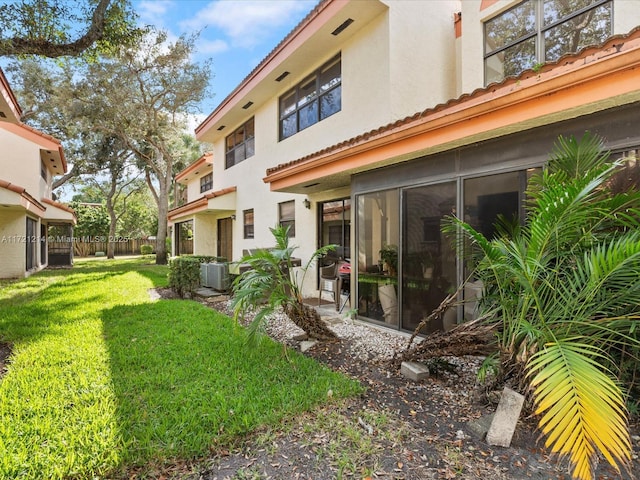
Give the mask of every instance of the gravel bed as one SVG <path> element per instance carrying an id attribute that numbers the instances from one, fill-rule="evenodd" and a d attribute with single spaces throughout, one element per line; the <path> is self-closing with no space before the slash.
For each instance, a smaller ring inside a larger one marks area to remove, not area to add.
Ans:
<path id="1" fill-rule="evenodd" d="M 339 338 L 338 342 L 317 343 L 306 350 L 304 354 L 357 379 L 366 387 L 366 394 L 341 404 L 324 407 L 290 420 L 279 429 L 255 433 L 231 449 L 215 453 L 209 458 L 190 467 L 192 473 L 177 477 L 202 480 L 267 479 L 332 479 L 337 478 L 419 480 L 427 479 L 540 480 L 571 478 L 567 464 L 550 455 L 534 427 L 534 418 L 521 418 L 510 448 L 490 447 L 470 426 L 493 413 L 497 404 L 487 401 L 475 377 L 483 358 L 475 357 L 447 357 L 434 364 L 429 378 L 421 382 L 412 382 L 403 377 L 392 365 L 393 355 L 407 347 L 409 335 L 375 327 L 338 315 L 330 305 L 318 310 Z M 299 350 L 304 332 L 282 314 L 274 314 L 265 324 L 266 333 L 275 340 Z M 597 471 L 597 479 L 632 479 L 631 473 L 618 474 L 601 461 Z M 632 471 L 640 471 L 638 428 L 635 424 L 632 428 L 634 449 Z M 204 302 L 225 314 L 231 314 L 228 300 L 221 298 Z M 384 427 L 372 426 L 362 419 L 370 417 L 387 419 Z M 354 467 L 345 467 L 340 461 L 345 456 L 352 458 Z M 353 440 L 353 431 L 365 432 L 357 442 Z M 328 418 L 334 419 L 336 423 L 326 426 Z M 251 315 L 242 322 L 250 322 Z"/>

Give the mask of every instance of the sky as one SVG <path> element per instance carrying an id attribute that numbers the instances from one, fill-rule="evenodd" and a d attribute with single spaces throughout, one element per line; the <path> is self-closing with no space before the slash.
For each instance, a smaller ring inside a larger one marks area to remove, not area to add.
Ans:
<path id="1" fill-rule="evenodd" d="M 211 58 L 213 73 L 210 89 L 212 95 L 201 106 L 202 111 L 196 120 L 196 124 L 203 120 L 316 5 L 319 0 L 132 0 L 132 4 L 139 16 L 139 22 L 143 25 L 153 25 L 168 32 L 170 38 L 176 38 L 183 34 L 199 33 L 193 61 L 200 62 Z"/>

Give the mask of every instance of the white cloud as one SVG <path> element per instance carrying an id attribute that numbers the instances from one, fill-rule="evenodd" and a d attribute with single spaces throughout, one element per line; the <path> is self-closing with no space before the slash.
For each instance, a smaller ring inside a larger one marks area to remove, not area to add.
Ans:
<path id="1" fill-rule="evenodd" d="M 259 0 L 232 1 L 226 0 L 217 0 L 210 3 L 204 8 L 199 11 L 195 17 L 182 23 L 181 28 L 198 30 L 206 26 L 216 27 L 229 37 L 231 44 L 236 47 L 250 48 L 262 42 L 271 32 L 286 24 L 291 16 L 303 12 L 309 12 L 317 0 L 279 0 L 275 1 Z"/>
<path id="2" fill-rule="evenodd" d="M 144 25 L 154 25 L 160 27 L 164 25 L 163 19 L 174 4 L 173 0 L 142 0 L 137 5 L 136 10 L 140 17 L 140 22 Z"/>
<path id="3" fill-rule="evenodd" d="M 219 39 L 212 40 L 208 40 L 200 38 L 197 43 L 197 50 L 198 54 L 213 55 L 224 52 L 229 50 L 229 46 L 227 42 L 223 40 Z"/>

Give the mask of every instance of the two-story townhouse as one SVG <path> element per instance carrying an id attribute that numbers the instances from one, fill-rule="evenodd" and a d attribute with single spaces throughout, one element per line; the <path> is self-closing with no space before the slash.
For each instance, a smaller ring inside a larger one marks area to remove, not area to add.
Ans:
<path id="1" fill-rule="evenodd" d="M 617 155 L 632 155 L 640 146 L 640 28 L 640 3 L 632 0 L 585 0 L 570 2 L 547 0 L 399 1 L 358 1 L 324 0 L 303 20 L 196 130 L 197 138 L 214 143 L 214 187 L 237 186 L 236 216 L 253 207 L 256 238 L 267 243 L 265 228 L 280 220 L 283 203 L 293 201 L 296 243 L 302 247 L 302 257 L 323 243 L 339 243 L 351 261 L 351 301 L 362 319 L 409 331 L 464 279 L 465 258 L 458 258 L 439 230 L 443 216 L 457 214 L 489 235 L 497 214 L 522 216 L 525 186 L 532 172 L 543 167 L 558 134 L 580 136 L 587 130 L 600 134 Z M 236 131 L 250 123 L 253 136 L 246 155 L 235 156 Z M 462 320 L 467 313 L 461 308 L 446 315 L 444 327 Z M 269 195 L 258 185 L 259 168 L 265 167 Z M 237 224 L 233 239 L 242 238 L 241 226 Z M 477 293 L 471 286 L 464 294 L 467 298 Z M 310 293 L 316 286 L 312 280 L 306 287 Z M 329 98 L 323 98 L 334 88 L 340 89 Z"/>
<path id="2" fill-rule="evenodd" d="M 50 264 L 70 265 L 72 261 L 71 230 L 76 221 L 74 212 L 66 206 L 54 200 L 52 196 L 52 180 L 54 176 L 65 173 L 67 166 L 61 144 L 54 138 L 20 122 L 21 109 L 2 71 L 0 70 L 0 185 L 0 278 L 16 278 L 23 277 Z M 62 252 L 50 252 L 48 239 L 50 231 L 57 236 L 64 236 L 69 246 Z"/>
<path id="3" fill-rule="evenodd" d="M 213 191 L 213 154 L 208 152 L 175 176 L 175 181 L 178 200 L 176 206 L 170 210 L 168 215 L 169 225 L 172 229 L 172 255 L 194 254 L 224 257 L 231 261 L 233 257 L 233 250 L 232 246 L 233 222 L 235 218 L 235 187 L 228 187 Z"/>
<path id="4" fill-rule="evenodd" d="M 422 105 L 442 102 L 455 94 L 455 46 L 451 20 L 459 5 L 457 1 L 436 2 L 427 10 L 422 2 L 381 2 L 323 1 L 263 60 L 196 130 L 197 138 L 213 145 L 213 191 L 236 188 L 233 194 L 234 208 L 232 212 L 220 210 L 211 221 L 234 217 L 232 258 L 237 260 L 246 249 L 272 245 L 269 228 L 277 224 L 289 226 L 294 244 L 300 247 L 297 255 L 306 258 L 318 247 L 317 212 L 325 209 L 325 220 L 321 229 L 326 240 L 340 245 L 339 252 L 344 258 L 350 255 L 350 190 L 347 182 L 337 179 L 334 187 L 325 185 L 321 197 L 316 194 L 312 203 L 307 192 L 274 192 L 261 180 L 266 170 L 290 159 L 310 154 L 332 144 L 336 140 L 356 135 L 414 112 L 416 102 Z M 420 84 L 427 75 L 433 77 L 428 86 Z M 308 289 L 318 287 L 312 277 Z M 429 48 L 415 48 L 416 43 L 420 45 L 430 44 Z M 439 67 L 437 75 L 432 75 L 435 64 Z M 220 253 L 202 251 L 195 248 L 194 253 Z"/>

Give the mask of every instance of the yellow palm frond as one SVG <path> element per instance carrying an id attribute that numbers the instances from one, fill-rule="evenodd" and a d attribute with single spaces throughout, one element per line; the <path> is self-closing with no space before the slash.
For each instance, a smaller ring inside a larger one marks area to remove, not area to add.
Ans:
<path id="1" fill-rule="evenodd" d="M 619 388 L 596 360 L 603 355 L 596 348 L 575 342 L 548 343 L 531 358 L 527 366 L 528 376 L 533 376 L 531 383 L 537 415 L 543 414 L 539 422 L 539 428 L 547 436 L 546 446 L 562 456 L 568 456 L 574 467 L 573 477 L 583 480 L 591 480 L 593 476 L 593 464 L 599 451 L 613 467 L 620 471 L 620 465 L 629 464 L 631 445 L 627 422 L 627 413 L 622 393 Z"/>

